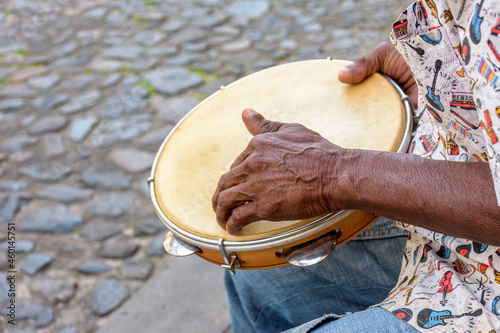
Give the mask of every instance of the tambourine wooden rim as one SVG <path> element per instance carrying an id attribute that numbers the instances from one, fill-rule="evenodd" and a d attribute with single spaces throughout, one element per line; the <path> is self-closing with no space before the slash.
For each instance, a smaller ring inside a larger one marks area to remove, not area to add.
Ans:
<path id="1" fill-rule="evenodd" d="M 341 219 L 351 213 L 350 211 L 342 211 L 334 214 L 330 214 L 314 219 L 307 223 L 295 229 L 271 236 L 257 239 L 236 241 L 230 240 L 224 241 L 224 247 L 229 252 L 236 252 L 255 251 L 287 245 L 323 232 L 328 228 L 333 227 L 329 221 Z M 199 236 L 194 234 L 179 227 L 168 218 L 160 206 L 155 187 L 154 179 L 161 153 L 172 135 L 176 130 L 189 116 L 203 105 L 219 94 L 225 89 L 221 89 L 204 100 L 188 113 L 174 128 L 163 142 L 155 158 L 151 172 L 151 176 L 148 180 L 152 202 L 158 215 L 167 228 L 172 231 L 176 238 L 180 239 L 187 243 L 206 249 L 215 250 L 219 250 L 219 240 Z M 385 76 L 394 88 L 401 98 L 402 108 L 406 118 L 404 131 L 402 138 L 401 143 L 397 152 L 402 153 L 406 152 L 409 146 L 411 140 L 412 126 L 412 106 L 410 100 L 393 80 Z M 333 60 L 332 59 L 322 59 L 301 61 L 277 66 L 254 73 L 244 77 L 230 84 L 226 88 L 236 85 L 250 77 L 254 76 L 274 68 L 305 62 L 323 62 Z M 358 233 L 371 224 L 369 223 L 360 228 Z M 341 244 L 350 239 L 342 240 Z M 345 61 L 346 65 L 351 62 Z"/>

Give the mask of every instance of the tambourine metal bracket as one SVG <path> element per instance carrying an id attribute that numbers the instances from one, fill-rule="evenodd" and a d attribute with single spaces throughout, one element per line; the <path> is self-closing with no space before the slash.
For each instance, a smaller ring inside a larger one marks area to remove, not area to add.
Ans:
<path id="1" fill-rule="evenodd" d="M 221 253 L 223 257 L 224 262 L 225 263 L 220 266 L 223 268 L 227 269 L 228 271 L 231 275 L 235 275 L 235 268 L 240 267 L 240 264 L 238 259 L 236 253 L 232 252 L 228 254 L 226 252 L 224 245 L 224 241 L 221 237 L 218 242 L 218 246 Z"/>
<path id="2" fill-rule="evenodd" d="M 411 100 L 409 96 L 407 95 L 403 95 L 402 97 L 402 101 L 406 108 L 411 111 L 412 118 L 413 122 L 413 126 L 414 128 L 417 126 L 420 119 L 420 116 L 417 116 Z"/>

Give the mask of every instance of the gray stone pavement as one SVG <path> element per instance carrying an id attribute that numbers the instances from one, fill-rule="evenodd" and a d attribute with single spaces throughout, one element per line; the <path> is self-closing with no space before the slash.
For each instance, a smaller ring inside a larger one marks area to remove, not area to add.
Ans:
<path id="1" fill-rule="evenodd" d="M 120 332 L 135 332 L 153 322 L 164 325 L 142 330 L 150 333 L 170 326 L 174 332 L 201 332 L 196 326 L 189 328 L 181 324 L 197 319 L 208 331 L 221 332 L 227 329 L 227 312 L 220 288 L 201 288 L 195 295 L 191 292 L 202 285 L 221 285 L 215 268 L 196 258 L 183 262 L 164 253 L 162 243 L 165 227 L 157 218 L 150 200 L 146 182 L 153 159 L 161 143 L 178 120 L 203 99 L 221 86 L 260 69 L 298 60 L 330 57 L 353 60 L 387 38 L 391 24 L 410 1 L 374 0 L 247 1 L 239 0 L 0 0 L 0 249 L 0 332 L 44 332 L 68 333 L 107 332 L 119 324 Z M 210 312 L 197 305 L 200 299 L 217 299 L 222 312 Z M 180 308 L 164 305 L 168 298 L 181 299 Z M 6 306 L 15 303 L 15 326 L 9 323 L 11 311 Z M 152 307 L 137 316 L 144 303 Z"/>
<path id="2" fill-rule="evenodd" d="M 136 295 L 111 315 L 107 324 L 97 332 L 101 333 L 144 332 L 225 333 L 230 333 L 230 324 L 222 278 L 222 271 L 216 266 L 193 256 L 186 258 L 175 258 L 168 267 L 162 270 L 145 284 Z"/>

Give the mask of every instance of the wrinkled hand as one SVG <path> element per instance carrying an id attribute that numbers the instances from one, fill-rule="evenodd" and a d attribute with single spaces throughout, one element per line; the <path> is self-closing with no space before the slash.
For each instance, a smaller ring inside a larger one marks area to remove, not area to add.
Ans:
<path id="1" fill-rule="evenodd" d="M 410 98 L 415 108 L 417 108 L 418 98 L 418 87 L 412 75 L 410 68 L 402 56 L 390 42 L 385 42 L 380 44 L 374 49 L 365 55 L 357 59 L 350 65 L 343 69 L 339 74 L 339 80 L 344 83 L 354 84 L 360 82 L 368 76 L 376 72 L 381 72 L 392 78 L 403 90 Z"/>
<path id="2" fill-rule="evenodd" d="M 346 151 L 324 139 L 318 134 L 298 124 L 286 124 L 269 121 L 248 108 L 243 114 L 243 120 L 248 129 L 254 136 L 247 148 L 235 161 L 228 172 L 222 176 L 212 200 L 213 206 L 219 225 L 233 235 L 239 234 L 244 226 L 256 221 L 263 220 L 280 221 L 310 218 L 341 209 L 341 200 L 346 200 L 342 190 L 336 187 L 336 180 L 342 169 L 339 165 L 339 157 Z M 339 73 L 339 80 L 344 83 L 352 84 L 359 83 L 375 72 L 382 72 L 396 81 L 417 107 L 418 87 L 406 62 L 391 43 L 382 43 L 364 56 L 357 59 Z"/>
<path id="3" fill-rule="evenodd" d="M 310 218 L 327 213 L 332 210 L 323 196 L 324 188 L 332 184 L 331 168 L 335 161 L 336 154 L 343 149 L 334 145 L 316 133 L 298 124 L 287 124 L 269 121 L 251 109 L 246 109 L 242 116 L 247 128 L 254 137 L 246 149 L 235 161 L 228 172 L 221 177 L 213 197 L 212 203 L 219 225 L 233 235 L 240 233 L 243 227 L 253 222 L 261 220 L 281 221 Z"/>

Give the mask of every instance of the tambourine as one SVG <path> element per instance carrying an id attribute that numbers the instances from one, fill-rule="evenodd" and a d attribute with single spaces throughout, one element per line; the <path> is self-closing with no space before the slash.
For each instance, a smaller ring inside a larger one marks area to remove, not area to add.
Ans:
<path id="1" fill-rule="evenodd" d="M 347 148 L 399 152 L 406 152 L 411 138 L 412 125 L 411 102 L 394 82 L 377 72 L 359 84 L 349 85 L 338 82 L 338 72 L 350 62 L 327 59 L 295 62 L 266 69 L 245 77 L 221 89 L 201 102 L 182 119 L 164 141 L 156 156 L 149 180 L 151 197 L 157 214 L 169 230 L 165 239 L 164 246 L 167 252 L 176 256 L 195 254 L 208 261 L 220 265 L 234 273 L 234 269 L 263 269 L 287 265 L 306 266 L 318 263 L 329 255 L 335 247 L 344 244 L 368 227 L 377 218 L 373 214 L 355 209 L 304 220 L 276 222 L 260 221 L 246 226 L 238 236 L 232 236 L 218 226 L 212 206 L 211 199 L 221 175 L 228 171 L 232 163 L 246 147 L 251 138 L 241 119 L 241 112 L 246 108 L 253 108 L 267 119 L 275 121 L 299 123 L 317 132 L 336 145 Z"/>

